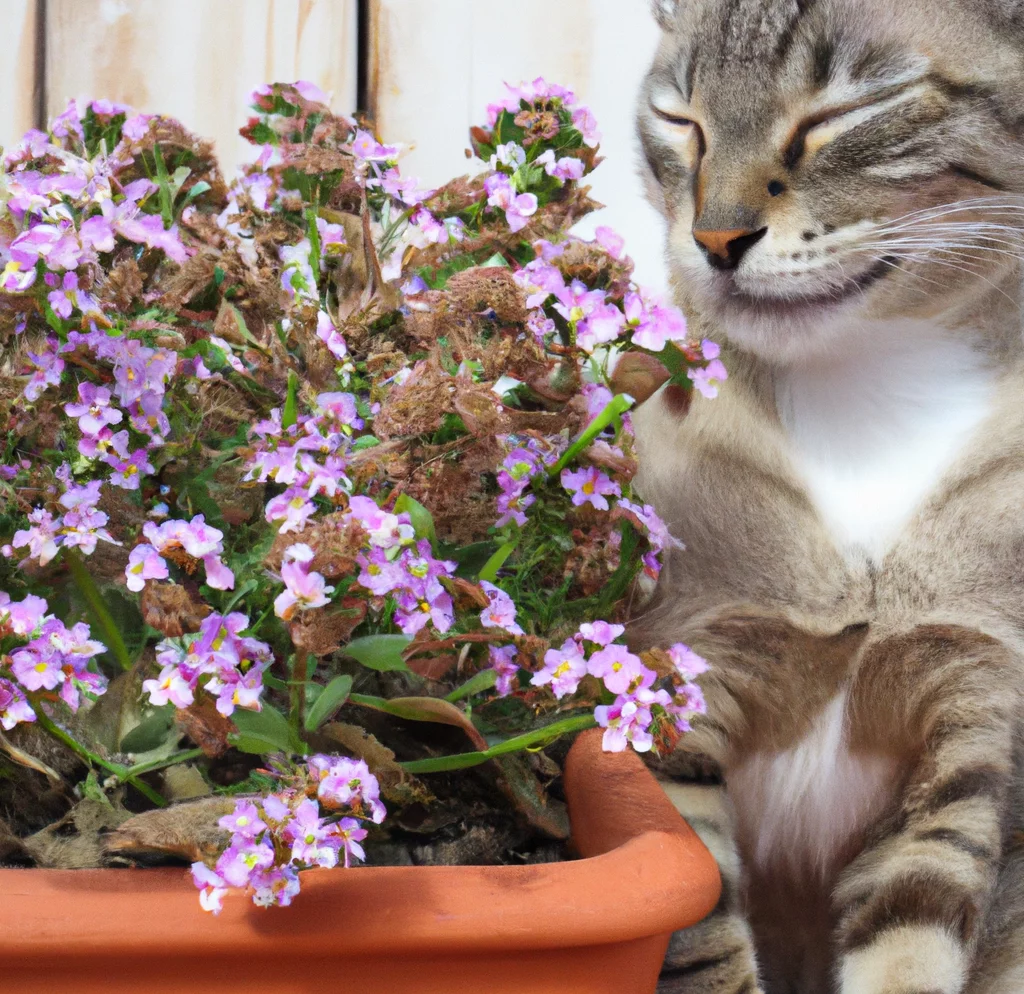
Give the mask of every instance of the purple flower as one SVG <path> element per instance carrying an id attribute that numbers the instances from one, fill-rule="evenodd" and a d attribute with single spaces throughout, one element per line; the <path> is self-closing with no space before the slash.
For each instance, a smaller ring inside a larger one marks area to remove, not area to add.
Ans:
<path id="1" fill-rule="evenodd" d="M 337 826 L 337 832 L 344 855 L 344 864 L 347 869 L 350 865 L 350 859 L 355 858 L 361 861 L 365 859 L 365 854 L 360 842 L 366 837 L 367 833 L 354 818 L 341 818 Z"/>
<path id="2" fill-rule="evenodd" d="M 331 353 L 338 359 L 345 359 L 348 355 L 347 345 L 344 338 L 334 325 L 329 315 L 321 309 L 317 316 L 317 337 L 324 342 Z"/>
<path id="3" fill-rule="evenodd" d="M 48 605 L 45 599 L 29 593 L 23 600 L 14 603 L 6 592 L 0 591 L 0 625 L 7 625 L 13 634 L 21 636 L 28 636 L 40 626 L 48 610 Z"/>
<path id="4" fill-rule="evenodd" d="M 28 515 L 30 528 L 17 530 L 12 537 L 11 544 L 15 549 L 28 547 L 30 558 L 36 559 L 41 566 L 47 564 L 57 554 L 59 533 L 62 523 L 60 518 L 54 519 L 50 512 L 42 508 L 37 508 Z"/>
<path id="5" fill-rule="evenodd" d="M 691 368 L 687 373 L 695 388 L 706 398 L 713 399 L 718 396 L 718 385 L 727 379 L 728 375 L 726 368 L 719 358 L 710 360 L 705 368 Z"/>
<path id="6" fill-rule="evenodd" d="M 174 663 L 163 667 L 157 678 L 143 681 L 142 690 L 149 695 L 149 703 L 158 708 L 171 702 L 177 709 L 187 708 L 195 701 L 193 681 L 186 677 L 183 669 Z"/>
<path id="7" fill-rule="evenodd" d="M 129 555 L 129 561 L 125 571 L 128 589 L 133 592 L 139 592 L 144 588 L 146 579 L 166 579 L 170 575 L 166 562 L 153 546 L 147 543 L 134 546 Z"/>
<path id="8" fill-rule="evenodd" d="M 328 595 L 336 588 L 327 585 L 324 577 L 316 571 L 309 571 L 308 566 L 314 555 L 313 551 L 307 544 L 292 545 L 285 551 L 281 571 L 281 576 L 287 588 L 274 600 L 275 613 L 278 617 L 289 622 L 297 609 L 304 611 L 331 603 Z"/>
<path id="9" fill-rule="evenodd" d="M 532 193 L 517 194 L 511 180 L 503 173 L 494 173 L 485 180 L 485 189 L 488 195 L 488 205 L 504 210 L 510 230 L 515 233 L 523 229 L 528 224 L 528 218 L 535 214 L 538 208 L 538 198 Z"/>
<path id="10" fill-rule="evenodd" d="M 613 481 L 603 472 L 594 467 L 585 467 L 575 471 L 563 470 L 560 477 L 563 487 L 573 495 L 572 502 L 575 507 L 588 503 L 600 510 L 609 510 L 608 495 L 621 496 L 619 484 Z"/>
<path id="11" fill-rule="evenodd" d="M 379 783 L 364 761 L 318 754 L 308 760 L 309 773 L 318 784 L 317 796 L 324 807 L 331 810 L 347 807 L 357 811 L 363 811 L 378 825 L 385 817 L 386 809 L 379 799 Z"/>
<path id="12" fill-rule="evenodd" d="M 649 731 L 653 718 L 650 708 L 647 704 L 635 697 L 628 697 L 620 695 L 611 706 L 596 706 L 594 714 L 598 725 L 606 729 L 602 741 L 604 751 L 619 752 L 624 751 L 630 743 L 637 752 L 649 752 L 653 745 L 653 737 Z"/>
<path id="13" fill-rule="evenodd" d="M 560 649 L 548 649 L 544 657 L 544 667 L 532 675 L 531 682 L 534 686 L 549 685 L 556 698 L 575 693 L 581 680 L 587 673 L 587 663 L 578 643 L 573 639 L 567 639 Z"/>
<path id="14" fill-rule="evenodd" d="M 386 552 L 379 548 L 371 548 L 369 555 L 360 554 L 357 561 L 361 568 L 358 578 L 359 584 L 376 596 L 383 596 L 406 585 L 408 581 L 408 575 L 400 563 L 388 559 Z"/>
<path id="15" fill-rule="evenodd" d="M 244 887 L 249 885 L 251 876 L 257 871 L 267 869 L 274 864 L 274 852 L 271 846 L 265 843 L 257 843 L 237 835 L 232 838 L 232 844 L 225 850 L 217 861 L 215 868 L 220 877 L 230 886 Z"/>
<path id="16" fill-rule="evenodd" d="M 236 802 L 234 811 L 218 820 L 218 825 L 225 830 L 248 839 L 255 839 L 268 828 L 266 824 L 260 817 L 259 809 L 250 801 L 242 800 Z"/>
<path id="17" fill-rule="evenodd" d="M 335 826 L 331 824 L 326 824 L 320 816 L 318 803 L 308 798 L 301 801 L 296 808 L 292 818 L 285 827 L 282 833 L 284 839 L 292 844 L 291 859 L 296 862 L 316 866 L 331 868 L 337 865 L 338 851 L 342 844 Z"/>
<path id="18" fill-rule="evenodd" d="M 595 241 L 614 259 L 619 260 L 623 258 L 624 243 L 624 238 L 608 226 L 598 226 L 595 230 Z"/>
<path id="19" fill-rule="evenodd" d="M 254 872 L 250 879 L 250 885 L 253 889 L 253 903 L 261 907 L 269 907 L 273 906 L 288 907 L 300 890 L 299 874 L 292 866 L 275 866 L 267 870 L 261 870 Z"/>
<path id="20" fill-rule="evenodd" d="M 21 689 L 11 681 L 0 678 L 0 727 L 9 732 L 18 723 L 36 721 L 36 715 Z"/>
<path id="21" fill-rule="evenodd" d="M 640 688 L 649 688 L 657 678 L 656 673 L 644 666 L 640 658 L 630 652 L 625 646 L 613 644 L 605 647 L 595 653 L 588 662 L 588 673 L 601 679 L 609 691 L 615 694 L 633 693 Z"/>
<path id="22" fill-rule="evenodd" d="M 481 581 L 480 585 L 487 594 L 491 604 L 481 612 L 480 619 L 481 625 L 486 628 L 500 628 L 512 634 L 522 635 L 523 631 L 516 621 L 517 610 L 511 597 L 497 586 L 487 581 Z"/>
<path id="23" fill-rule="evenodd" d="M 355 520 L 368 534 L 370 545 L 384 549 L 411 542 L 416 534 L 408 514 L 396 515 L 384 511 L 370 498 L 362 496 L 352 496 L 346 518 Z"/>
<path id="24" fill-rule="evenodd" d="M 200 890 L 200 906 L 204 910 L 218 915 L 223 907 L 223 898 L 227 893 L 229 886 L 225 880 L 202 862 L 194 862 L 191 867 L 193 881 Z"/>
<path id="25" fill-rule="evenodd" d="M 490 667 L 497 673 L 496 691 L 500 697 L 508 696 L 513 691 L 513 682 L 518 675 L 520 668 L 515 661 L 517 651 L 514 646 L 497 647 L 489 646 L 489 653 Z"/>
<path id="26" fill-rule="evenodd" d="M 624 634 L 625 628 L 621 625 L 613 625 L 601 620 L 590 623 L 584 623 L 580 625 L 579 632 L 581 638 L 603 647 L 610 644 Z"/>
<path id="27" fill-rule="evenodd" d="M 579 181 L 583 176 L 585 167 L 581 159 L 574 157 L 566 157 L 556 160 L 554 149 L 549 149 L 536 159 L 536 165 L 542 165 L 548 175 L 564 181 Z"/>
<path id="28" fill-rule="evenodd" d="M 398 596 L 394 620 L 405 634 L 414 635 L 430 622 L 439 633 L 446 633 L 454 623 L 454 611 L 451 596 L 435 578 L 425 583 L 417 585 L 418 589 L 406 589 Z"/>
<path id="29" fill-rule="evenodd" d="M 640 290 L 626 294 L 624 302 L 625 317 L 629 328 L 632 332 L 632 340 L 634 344 L 649 351 L 657 352 L 663 350 L 667 342 L 684 342 L 687 337 L 687 326 L 684 316 L 677 308 L 665 305 L 653 299 L 648 291 Z"/>
<path id="30" fill-rule="evenodd" d="M 691 681 L 700 675 L 708 671 L 709 667 L 708 662 L 683 643 L 676 643 L 666 651 L 680 677 L 685 681 Z"/>

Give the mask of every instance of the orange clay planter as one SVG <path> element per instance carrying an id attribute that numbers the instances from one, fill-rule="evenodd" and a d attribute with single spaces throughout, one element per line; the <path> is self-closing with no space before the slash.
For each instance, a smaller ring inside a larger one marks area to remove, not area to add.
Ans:
<path id="1" fill-rule="evenodd" d="M 240 894 L 231 895 L 217 918 L 200 911 L 196 892 L 185 870 L 0 870 L 0 989 L 25 994 L 186 994 L 323 994 L 652 994 L 671 931 L 697 922 L 714 908 L 721 885 L 714 861 L 634 753 L 604 754 L 599 729 L 581 735 L 569 755 L 564 775 L 574 842 L 583 859 L 573 862 L 517 867 L 392 867 L 310 872 L 304 875 L 301 894 L 290 908 L 259 909 Z"/>

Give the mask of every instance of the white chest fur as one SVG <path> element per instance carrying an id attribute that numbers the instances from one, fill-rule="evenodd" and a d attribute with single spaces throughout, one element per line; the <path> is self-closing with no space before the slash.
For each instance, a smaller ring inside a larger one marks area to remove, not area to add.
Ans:
<path id="1" fill-rule="evenodd" d="M 783 863 L 796 871 L 810 871 L 825 876 L 846 844 L 881 814 L 895 785 L 896 761 L 882 755 L 854 755 L 848 749 L 845 731 L 846 693 L 835 698 L 817 719 L 810 733 L 793 748 L 779 753 L 756 753 L 729 771 L 727 788 L 736 812 L 738 833 L 748 857 L 762 867 Z"/>
<path id="2" fill-rule="evenodd" d="M 792 443 L 792 460 L 838 547 L 846 554 L 880 560 L 923 501 L 934 489 L 991 410 L 995 376 L 978 353 L 970 348 L 964 335 L 955 335 L 931 325 L 903 322 L 855 329 L 848 339 L 857 346 L 844 353 L 817 357 L 786 369 L 777 378 L 777 402 L 780 415 Z"/>

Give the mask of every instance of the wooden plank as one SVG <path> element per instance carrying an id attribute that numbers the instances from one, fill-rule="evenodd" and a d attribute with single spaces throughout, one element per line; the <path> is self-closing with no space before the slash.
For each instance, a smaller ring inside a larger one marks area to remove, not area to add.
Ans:
<path id="1" fill-rule="evenodd" d="M 130 104 L 141 111 L 171 114 L 196 133 L 214 139 L 224 171 L 229 175 L 237 164 L 252 157 L 251 147 L 236 133 L 249 114 L 248 96 L 256 85 L 270 81 L 311 80 L 333 96 L 332 107 L 349 114 L 355 107 L 357 72 L 356 0 L 173 0 L 47 0 L 47 100 L 49 113 L 59 113 L 69 98 L 105 98 Z"/>
<path id="2" fill-rule="evenodd" d="M 602 152 L 606 160 L 593 177 L 594 197 L 608 206 L 581 224 L 581 233 L 588 234 L 599 224 L 611 225 L 625 236 L 640 282 L 664 291 L 668 282 L 663 260 L 664 222 L 644 199 L 637 169 L 638 152 L 634 131 L 634 109 L 640 84 L 658 41 L 658 29 L 642 0 L 519 0 L 512 5 L 465 0 L 371 0 L 370 97 L 380 133 L 388 140 L 413 144 L 402 169 L 434 185 L 466 170 L 467 129 L 484 119 L 485 106 L 504 93 L 503 81 L 514 83 L 540 75 L 571 88 L 595 113 L 603 135 Z"/>
<path id="3" fill-rule="evenodd" d="M 36 57 L 37 0 L 0 0 L 0 21 L 3 25 L 4 57 L 0 62 L 0 146 L 8 148 L 14 145 L 28 129 L 34 126 L 38 92 L 37 88 Z"/>

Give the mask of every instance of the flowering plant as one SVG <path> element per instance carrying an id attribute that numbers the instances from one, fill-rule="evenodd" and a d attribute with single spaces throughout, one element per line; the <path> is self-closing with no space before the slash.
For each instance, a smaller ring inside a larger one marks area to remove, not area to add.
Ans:
<path id="1" fill-rule="evenodd" d="M 707 665 L 683 644 L 634 655 L 623 642 L 629 600 L 677 540 L 631 488 L 635 468 L 629 395 L 615 389 L 614 364 L 625 352 L 642 353 L 679 389 L 713 397 L 725 373 L 713 343 L 689 340 L 683 315 L 635 285 L 621 239 L 604 227 L 588 242 L 568 232 L 595 205 L 580 182 L 599 163 L 594 118 L 568 90 L 539 80 L 510 90 L 470 137 L 483 172 L 428 191 L 398 170 L 399 149 L 330 110 L 312 84 L 261 86 L 243 134 L 259 147 L 258 158 L 227 186 L 208 147 L 174 121 L 102 101 L 70 108 L 6 155 L 0 180 L 0 395 L 6 435 L 0 468 L 0 726 L 13 737 L 39 727 L 107 776 L 162 806 L 161 774 L 197 761 L 207 774 L 227 756 L 254 756 L 220 825 L 223 844 L 192 868 L 204 907 L 215 911 L 228 888 L 249 888 L 258 904 L 288 904 L 299 888 L 298 870 L 363 858 L 362 841 L 392 807 L 430 797 L 416 777 L 514 758 L 587 726 L 602 725 L 608 750 L 669 748 L 705 705 L 695 679 Z M 422 737 L 401 739 L 402 760 L 381 744 L 383 716 L 424 729 Z M 117 688 L 117 729 L 92 720 Z M 453 727 L 473 749 L 444 749 L 443 726 Z M 32 762 L 23 745 L 4 736 L 0 744 L 14 760 Z M 352 736 L 353 721 L 374 733 Z"/>

